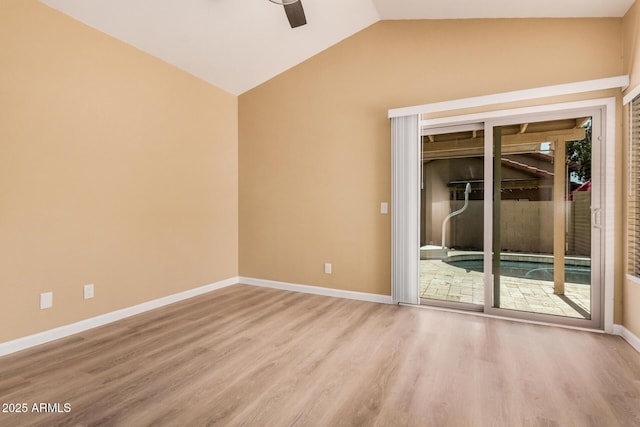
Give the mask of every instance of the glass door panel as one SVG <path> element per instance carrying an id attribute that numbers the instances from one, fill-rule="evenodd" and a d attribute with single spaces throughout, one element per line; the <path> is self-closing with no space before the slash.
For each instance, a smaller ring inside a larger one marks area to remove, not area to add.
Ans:
<path id="1" fill-rule="evenodd" d="M 484 167 L 484 135 L 482 125 L 472 125 L 462 128 L 450 128 L 447 132 L 422 135 L 421 211 L 420 216 L 420 291 L 421 302 L 429 304 L 454 306 L 458 305 L 462 308 L 482 310 L 484 302 L 483 267 Z"/>
<path id="2" fill-rule="evenodd" d="M 591 281 L 592 180 L 591 171 L 591 117 L 579 117 L 570 119 L 518 124 L 493 128 L 494 151 L 493 166 L 493 234 L 492 239 L 493 307 L 539 314 L 561 316 L 578 319 L 591 319 L 592 310 Z"/>

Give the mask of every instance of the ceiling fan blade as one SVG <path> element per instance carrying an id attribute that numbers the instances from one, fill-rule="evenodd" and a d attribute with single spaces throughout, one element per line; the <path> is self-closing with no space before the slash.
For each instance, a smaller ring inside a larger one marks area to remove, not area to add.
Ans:
<path id="1" fill-rule="evenodd" d="M 285 12 L 289 21 L 291 28 L 295 28 L 306 24 L 307 23 L 303 7 L 301 1 L 297 1 L 297 2 L 289 4 L 284 5 Z"/>

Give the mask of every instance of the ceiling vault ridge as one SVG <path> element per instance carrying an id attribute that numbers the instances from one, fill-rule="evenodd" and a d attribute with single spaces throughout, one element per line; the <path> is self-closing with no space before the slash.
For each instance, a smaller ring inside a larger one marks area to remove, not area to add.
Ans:
<path id="1" fill-rule="evenodd" d="M 623 17 L 635 0 L 562 0 L 523 0 L 514 5 L 513 0 L 488 0 L 481 2 L 474 0 L 300 0 L 304 7 L 305 25 L 299 15 L 294 29 L 282 9 L 269 0 L 131 0 L 115 3 L 110 0 L 39 0 L 40 2 L 106 34 L 116 38 L 234 95 L 240 95 L 372 25 L 380 21 L 393 20 L 570 17 Z"/>

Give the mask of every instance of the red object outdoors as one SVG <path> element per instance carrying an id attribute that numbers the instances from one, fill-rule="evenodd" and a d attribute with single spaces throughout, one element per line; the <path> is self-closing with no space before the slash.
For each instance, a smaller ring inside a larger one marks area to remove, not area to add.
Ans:
<path id="1" fill-rule="evenodd" d="M 591 180 L 588 180 L 577 188 L 572 192 L 569 195 L 568 200 L 573 200 L 573 193 L 580 191 L 590 192 L 591 190 Z"/>

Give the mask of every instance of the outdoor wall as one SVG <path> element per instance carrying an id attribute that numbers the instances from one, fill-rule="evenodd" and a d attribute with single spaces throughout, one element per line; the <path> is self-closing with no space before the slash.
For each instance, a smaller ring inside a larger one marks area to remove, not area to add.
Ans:
<path id="1" fill-rule="evenodd" d="M 553 201 L 528 201 L 502 200 L 500 208 L 500 232 L 501 250 L 508 252 L 540 253 L 553 254 Z"/>
<path id="2" fill-rule="evenodd" d="M 423 169 L 423 188 L 421 192 L 421 207 L 423 211 L 421 218 L 421 244 L 442 245 L 442 225 L 445 218 L 452 212 L 462 207 L 463 201 L 456 207 L 451 203 L 451 191 L 448 185 L 451 181 L 475 181 L 483 179 L 483 158 L 473 158 L 463 159 L 441 159 L 425 162 Z M 474 233 L 467 233 L 465 241 L 469 243 L 470 247 L 482 246 L 482 232 L 483 228 L 482 215 L 482 209 L 479 216 L 470 212 L 473 208 L 469 207 L 467 212 L 463 214 L 465 218 L 472 218 Z M 454 217 L 448 223 L 445 232 L 446 236 L 445 244 L 451 247 L 451 236 L 459 217 Z"/>
<path id="3" fill-rule="evenodd" d="M 239 169 L 240 274 L 244 276 L 390 295 L 391 233 L 390 216 L 379 214 L 380 202 L 391 202 L 390 122 L 387 117 L 387 109 L 542 86 L 622 75 L 622 19 L 516 19 L 511 20 L 387 21 L 379 22 L 239 97 Z M 324 262 L 333 263 L 333 275 L 323 274 Z"/>
<path id="4" fill-rule="evenodd" d="M 0 13 L 0 343 L 238 275 L 237 208 L 237 98 L 33 0 L 1 0 Z M 39 293 L 53 291 L 53 308 L 39 310 Z M 83 301 L 83 284 L 95 284 L 95 298 Z"/>
<path id="5" fill-rule="evenodd" d="M 635 89 L 640 83 L 640 4 L 636 1 L 623 19 L 624 39 L 624 72 L 630 75 L 631 82 L 628 91 Z M 636 281 L 625 279 L 622 293 L 624 306 L 622 324 L 639 338 L 640 336 L 640 280 Z M 622 168 L 625 178 L 622 180 L 624 188 L 623 196 L 627 194 L 626 166 L 628 163 L 628 138 L 627 140 L 629 125 L 628 120 L 626 120 L 623 134 L 625 137 L 624 152 L 624 156 L 622 160 Z M 626 211 L 626 203 L 623 206 L 623 216 Z M 627 230 L 626 221 L 623 225 L 623 230 Z M 620 198 L 626 202 L 626 195 Z M 626 240 L 624 240 L 622 245 L 626 246 Z M 624 110 L 628 115 L 628 109 Z M 625 253 L 623 249 L 621 253 Z"/>
<path id="6" fill-rule="evenodd" d="M 500 223 L 501 232 L 500 236 L 501 244 L 501 251 L 531 253 L 537 254 L 542 253 L 553 254 L 553 232 L 552 215 L 553 203 L 542 201 L 522 201 L 506 200 L 501 202 Z M 461 216 L 453 219 L 452 230 L 456 235 L 453 241 L 454 247 L 469 248 L 475 242 L 478 250 L 482 250 L 483 234 L 479 232 L 477 218 L 483 218 L 483 202 L 475 201 L 470 204 L 468 215 Z M 460 208 L 463 202 L 453 202 L 452 209 Z"/>
<path id="7" fill-rule="evenodd" d="M 570 219 L 567 231 L 570 255 L 581 255 L 583 256 L 591 254 L 591 192 L 583 191 L 585 192 L 574 192 L 572 201 L 567 203 L 568 214 Z"/>
<path id="8" fill-rule="evenodd" d="M 473 250 L 482 251 L 484 244 L 484 201 L 478 200 L 470 200 L 467 208 L 461 215 L 451 218 L 447 229 L 447 241 L 448 247 L 464 250 Z M 464 201 L 452 201 L 450 204 L 450 212 L 462 208 Z"/>
<path id="9" fill-rule="evenodd" d="M 539 254 L 553 254 L 553 201 L 544 201 L 502 200 L 501 205 L 500 227 L 501 231 L 501 251 L 516 252 Z M 583 192 L 572 201 L 566 203 L 567 214 L 569 218 L 567 230 L 568 256 L 591 256 L 590 200 L 588 192 Z M 483 201 L 470 201 L 468 206 L 464 213 L 451 219 L 448 227 L 449 234 L 453 233 L 453 238 L 447 237 L 448 246 L 460 249 L 483 250 Z M 450 206 L 450 212 L 459 209 L 464 205 L 464 201 L 451 201 Z"/>

